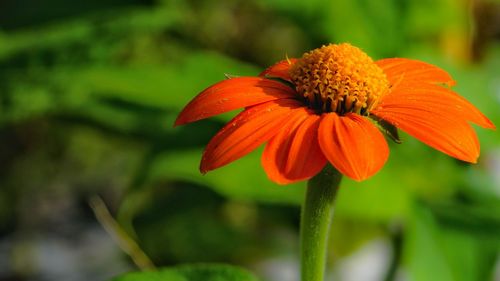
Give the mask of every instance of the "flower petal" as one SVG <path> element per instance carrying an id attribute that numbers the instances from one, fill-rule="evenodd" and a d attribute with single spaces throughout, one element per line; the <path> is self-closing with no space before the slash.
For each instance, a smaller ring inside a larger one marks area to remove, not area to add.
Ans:
<path id="1" fill-rule="evenodd" d="M 472 163 L 476 163 L 480 150 L 479 142 L 474 131 L 465 119 L 459 117 L 444 111 L 436 111 L 433 106 L 425 107 L 425 103 L 410 103 L 392 104 L 386 103 L 371 113 L 383 119 L 404 131 L 428 145 L 438 150 L 455 158 Z"/>
<path id="2" fill-rule="evenodd" d="M 322 114 L 322 119 L 319 127 L 318 136 L 319 144 L 324 154 L 331 164 L 340 172 L 353 179 L 359 181 L 366 179 L 372 176 L 384 166 L 389 154 L 389 148 L 382 134 L 368 119 L 353 113 L 349 113 L 344 116 L 339 116 L 335 113 Z"/>
<path id="3" fill-rule="evenodd" d="M 473 105 L 465 99 L 450 89 L 437 85 L 422 83 L 408 83 L 397 88 L 389 94 L 383 96 L 379 104 L 369 112 L 381 117 L 376 113 L 388 108 L 402 108 L 419 109 L 425 112 L 441 112 L 446 115 L 460 120 L 464 120 L 472 122 L 482 127 L 491 129 L 495 128 L 494 124 Z"/>
<path id="4" fill-rule="evenodd" d="M 228 123 L 211 139 L 204 152 L 200 166 L 200 169 L 202 173 L 212 170 L 225 165 L 244 156 L 275 135 L 286 124 L 286 120 L 293 110 L 302 106 L 301 102 L 291 99 L 283 99 L 281 100 L 271 101 L 248 108 L 239 114 Z"/>
<path id="5" fill-rule="evenodd" d="M 396 85 L 400 83 L 413 82 L 423 82 L 435 84 L 447 84 L 448 86 L 452 86 L 456 83 L 447 72 L 438 67 L 421 61 L 401 58 L 390 58 L 386 59 L 382 59 L 375 62 L 386 74 L 391 85 Z"/>
<path id="6" fill-rule="evenodd" d="M 246 107 L 273 100 L 296 97 L 296 92 L 291 88 L 279 82 L 259 77 L 238 77 L 225 80 L 217 83 L 204 90 L 187 105 L 179 115 L 175 122 L 175 126 L 192 122 L 203 119 L 239 108 Z"/>
<path id="7" fill-rule="evenodd" d="M 291 81 L 290 75 L 289 74 L 289 70 L 292 65 L 298 60 L 294 58 L 288 58 L 290 59 L 283 60 L 269 67 L 258 75 L 261 77 L 273 77 L 280 78 L 287 81 Z"/>
<path id="8" fill-rule="evenodd" d="M 306 109 L 304 109 L 293 113 L 294 119 L 290 122 L 288 127 L 283 129 L 268 142 L 262 155 L 261 162 L 269 178 L 275 182 L 281 184 L 286 184 L 311 178 L 319 172 L 325 165 L 327 161 L 320 148 L 318 142 L 317 133 L 321 117 Z"/>

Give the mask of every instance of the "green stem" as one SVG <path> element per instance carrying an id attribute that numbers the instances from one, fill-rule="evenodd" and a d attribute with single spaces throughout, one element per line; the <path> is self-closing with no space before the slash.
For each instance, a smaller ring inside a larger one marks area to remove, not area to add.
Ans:
<path id="1" fill-rule="evenodd" d="M 318 175 L 308 181 L 306 196 L 302 209 L 300 234 L 301 238 L 301 281 L 323 281 L 324 277 L 326 261 L 326 254 L 329 230 L 333 215 L 335 198 L 342 176 L 337 170 L 328 164 Z"/>

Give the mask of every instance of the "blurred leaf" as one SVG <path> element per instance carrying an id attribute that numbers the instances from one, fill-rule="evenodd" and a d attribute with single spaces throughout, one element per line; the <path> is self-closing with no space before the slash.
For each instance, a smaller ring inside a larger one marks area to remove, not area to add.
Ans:
<path id="1" fill-rule="evenodd" d="M 141 272 L 131 273 L 112 279 L 112 281 L 257 281 L 258 279 L 250 273 L 243 269 L 234 266 L 218 264 L 198 264 L 194 265 L 185 265 L 161 269 L 154 272 Z"/>
<path id="2" fill-rule="evenodd" d="M 448 202 L 440 202 L 430 203 L 430 206 L 439 223 L 444 227 L 459 232 L 479 237 L 486 242 L 489 241 L 500 247 L 500 240 L 497 239 L 500 237 L 500 198 L 492 197 L 488 199 L 482 197 L 481 201 L 462 203 L 464 199 L 448 200 Z"/>
<path id="3" fill-rule="evenodd" d="M 409 271 L 413 280 L 429 280 L 454 281 L 452 272 L 447 264 L 440 244 L 436 237 L 438 234 L 438 229 L 432 218 L 428 210 L 417 208 L 415 210 L 415 216 L 410 226 L 405 244 L 405 257 L 409 267 Z"/>
<path id="4" fill-rule="evenodd" d="M 359 0 L 355 1 L 347 0 L 340 0 L 336 1 L 331 1 L 323 8 L 324 18 L 322 26 L 323 32 L 327 37 L 328 41 L 333 43 L 348 42 L 359 47 L 373 57 L 381 57 L 393 55 L 402 43 L 404 38 L 401 32 L 402 27 L 400 23 L 401 19 L 398 1 L 381 1 Z M 385 40 L 380 40 L 382 35 Z"/>
<path id="5" fill-rule="evenodd" d="M 475 281 L 480 280 L 489 280 L 493 270 L 499 248 L 498 235 L 494 235 L 493 240 L 489 239 L 484 240 L 482 236 L 471 235 L 471 233 L 465 229 L 458 230 L 449 228 L 449 225 L 441 225 L 436 219 L 428 207 L 424 204 L 418 204 L 415 208 L 414 216 L 408 230 L 408 234 L 405 245 L 405 257 L 409 267 L 409 270 L 412 280 Z"/>
<path id="6" fill-rule="evenodd" d="M 303 16 L 311 16 L 315 12 L 319 12 L 320 8 L 323 3 L 322 0 L 302 1 L 297 1 L 291 5 L 289 1 L 285 0 L 268 0 L 262 1 L 266 6 L 272 7 L 279 10 L 283 10 L 291 13 L 294 12 L 298 13 L 301 12 Z"/>
<path id="7" fill-rule="evenodd" d="M 7 101 L 5 106 L 0 103 L 1 112 L 0 123 L 9 123 L 48 113 L 76 113 L 80 116 L 90 115 L 94 116 L 99 108 L 104 108 L 98 104 L 104 100 L 114 100 L 149 108 L 153 110 L 171 110 L 178 112 L 199 92 L 213 83 L 224 79 L 224 73 L 230 72 L 240 75 L 255 75 L 259 71 L 251 66 L 216 53 L 199 51 L 194 51 L 184 57 L 175 60 L 166 65 L 139 64 L 127 66 L 120 66 L 111 64 L 106 66 L 82 66 L 75 68 L 62 67 L 52 71 L 35 71 L 24 76 L 20 74 L 10 81 L 8 91 L 1 93 Z M 114 111 L 100 111 L 103 115 L 101 122 L 110 123 L 115 122 L 119 128 L 138 121 L 143 117 L 141 112 L 130 111 L 128 118 L 121 114 L 125 118 L 110 119 L 108 114 Z M 118 110 L 124 112 L 122 104 L 118 104 Z M 227 116 L 223 115 L 215 118 L 227 120 Z M 213 70 L 207 73 L 206 69 Z M 135 119 L 130 122 L 130 118 Z"/>
<path id="8" fill-rule="evenodd" d="M 333 220 L 330 231 L 329 244 L 330 251 L 328 253 L 331 258 L 332 266 L 334 266 L 337 261 L 352 254 L 362 246 L 376 238 L 379 238 L 383 236 L 383 229 L 381 224 L 374 223 L 373 220 L 369 220 L 360 218 L 347 218 L 341 214 L 336 213 Z"/>
<path id="9" fill-rule="evenodd" d="M 131 9 L 123 8 L 116 12 L 114 17 L 110 17 L 106 14 L 99 15 L 94 15 L 94 17 L 82 18 L 62 23 L 43 26 L 37 30 L 28 30 L 5 34 L 0 33 L 0 61 L 4 59 L 12 58 L 21 53 L 25 52 L 31 54 L 36 53 L 37 50 L 65 48 L 76 43 L 81 44 L 85 42 L 90 43 L 95 39 L 99 40 L 107 36 L 102 36 L 104 34 L 112 34 L 115 36 L 131 36 L 146 32 L 151 33 L 160 31 L 173 26 L 179 22 L 181 14 L 167 5 L 155 9 L 139 8 Z M 97 33 L 103 37 L 96 38 Z M 41 38 L 45 40 L 38 40 Z"/>
<path id="10" fill-rule="evenodd" d="M 277 252 L 289 251 L 296 248 L 296 240 L 282 239 L 283 232 L 294 227 L 299 212 L 297 207 L 256 204 L 228 199 L 203 186 L 180 182 L 159 182 L 149 188 L 137 190 L 127 195 L 120 207 L 119 214 L 119 221 L 137 241 L 146 254 L 158 265 L 177 263 L 200 262 L 224 262 L 237 261 L 241 263 L 255 260 L 255 256 L 263 256 Z M 266 235 L 261 235 L 264 228 Z"/>
<path id="11" fill-rule="evenodd" d="M 284 186 L 278 186 L 268 179 L 261 167 L 259 158 L 261 154 L 261 148 L 223 168 L 215 170 L 203 175 L 198 171 L 199 162 L 201 158 L 201 150 L 196 150 L 174 151 L 167 152 L 159 155 L 151 166 L 149 177 L 149 181 L 153 182 L 161 179 L 172 180 L 181 180 L 188 181 L 213 188 L 216 192 L 230 198 L 244 200 L 253 200 L 261 202 L 285 203 L 289 204 L 292 203 L 297 204 L 301 203 L 301 199 L 304 191 L 303 186 L 305 182 Z"/>
<path id="12" fill-rule="evenodd" d="M 87 109 L 92 117 L 96 117 L 94 107 L 103 99 L 114 99 L 158 109 L 179 111 L 195 95 L 209 85 L 224 79 L 224 73 L 231 73 L 237 75 L 255 75 L 260 71 L 251 65 L 211 51 L 194 50 L 182 41 L 164 36 L 164 32 L 176 27 L 182 17 L 180 12 L 185 5 L 180 1 L 171 1 L 154 8 L 122 9 L 112 17 L 97 15 L 59 24 L 48 25 L 38 29 L 0 34 L 0 124 L 16 122 L 38 116 L 47 114 L 76 112 L 81 117 Z M 111 118 L 104 118 L 100 121 L 107 123 Z M 126 127 L 126 124 L 116 123 L 120 127 Z"/>
<path id="13" fill-rule="evenodd" d="M 451 25 L 455 25 L 466 20 L 467 13 L 466 9 L 467 5 L 462 2 L 458 1 L 442 0 L 438 1 L 430 0 L 414 0 L 406 2 L 408 13 L 404 19 L 404 23 L 406 27 L 405 31 L 411 36 L 424 36 L 429 39 L 441 32 Z"/>
<path id="14" fill-rule="evenodd" d="M 166 65 L 133 65 L 129 67 L 118 66 L 114 67 L 99 67 L 84 69 L 71 74 L 73 78 L 87 86 L 90 92 L 102 96 L 119 98 L 127 101 L 149 106 L 165 108 L 172 108 L 179 111 L 195 96 L 205 88 L 216 82 L 224 79 L 224 73 L 231 73 L 237 75 L 256 75 L 259 71 L 251 66 L 212 52 L 194 51 L 183 57 L 178 59 Z"/>
<path id="15" fill-rule="evenodd" d="M 174 262 L 214 262 L 229 261 L 240 253 L 246 243 L 250 242 L 246 233 L 228 223 L 223 215 L 224 198 L 208 189 L 190 185 L 171 183 L 165 187 L 156 185 L 154 189 L 148 190 L 146 194 L 142 193 L 145 198 L 138 198 L 137 194 L 126 199 L 121 208 L 130 208 L 130 204 L 138 204 L 138 199 L 142 199 L 141 206 L 135 206 L 136 210 L 124 210 L 134 212 L 132 222 L 141 248 L 158 264 L 166 264 Z"/>

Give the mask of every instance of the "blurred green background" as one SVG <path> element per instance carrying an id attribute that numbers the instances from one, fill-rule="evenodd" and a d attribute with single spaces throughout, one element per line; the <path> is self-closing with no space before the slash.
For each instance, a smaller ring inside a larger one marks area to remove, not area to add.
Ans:
<path id="1" fill-rule="evenodd" d="M 351 42 L 376 59 L 387 57 L 406 57 L 428 61 L 449 71 L 458 83 L 454 89 L 473 103 L 496 124 L 500 124 L 500 0 L 320 0 L 300 1 L 278 0 L 105 0 L 69 1 L 2 0 L 0 10 L 0 280 L 66 280 L 105 280 L 122 273 L 139 269 L 137 265 L 102 227 L 117 235 L 132 238 L 157 267 L 193 262 L 223 262 L 247 268 L 262 280 L 298 281 L 298 220 L 305 183 L 279 187 L 268 180 L 259 164 L 260 151 L 202 177 L 197 170 L 203 146 L 234 113 L 173 129 L 174 118 L 191 98 L 208 86 L 225 78 L 223 74 L 255 75 L 269 65 L 288 56 L 294 57 L 327 43 Z M 391 144 L 391 156 L 385 168 L 365 183 L 343 180 L 331 236 L 329 280 L 408 280 L 473 281 L 500 280 L 500 132 L 476 128 L 483 147 L 478 165 L 464 164 L 432 149 L 403 133 L 403 145 Z M 99 196 L 119 223 L 118 228 L 109 216 L 98 222 L 88 201 Z"/>

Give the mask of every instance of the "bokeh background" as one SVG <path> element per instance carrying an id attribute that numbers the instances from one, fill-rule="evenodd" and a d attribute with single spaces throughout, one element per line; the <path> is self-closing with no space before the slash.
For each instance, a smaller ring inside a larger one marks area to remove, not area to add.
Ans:
<path id="1" fill-rule="evenodd" d="M 260 165 L 259 150 L 230 165 L 203 176 L 197 170 L 203 146 L 234 113 L 173 129 L 173 120 L 185 104 L 200 91 L 228 75 L 255 75 L 270 64 L 328 43 L 349 42 L 360 47 L 374 58 L 403 57 L 425 60 L 448 70 L 458 82 L 455 89 L 500 126 L 500 0 L 317 0 L 301 1 L 279 0 L 99 0 L 76 1 L 52 0 L 1 0 L 0 5 L 0 281 L 107 280 L 119 274 L 151 267 L 196 262 L 222 262 L 245 267 L 263 280 L 298 281 L 298 233 L 300 206 L 304 191 L 304 183 L 280 187 L 268 181 Z M 500 280 L 500 132 L 476 128 L 483 147 L 478 165 L 462 163 L 432 149 L 403 133 L 401 145 L 391 143 L 391 156 L 385 168 L 370 180 L 358 184 L 346 178 L 339 193 L 329 252 L 329 280 L 406 280 L 475 281 Z"/>

